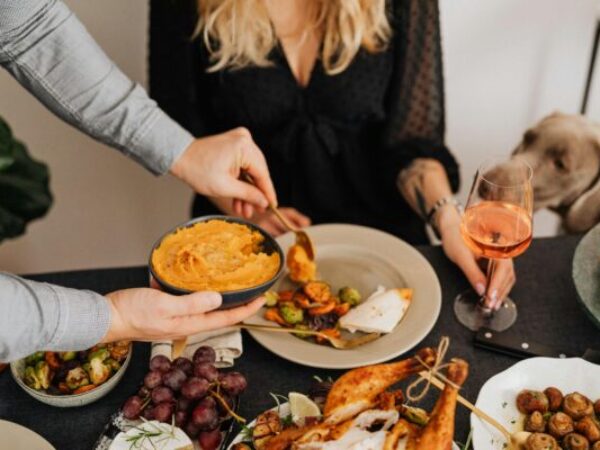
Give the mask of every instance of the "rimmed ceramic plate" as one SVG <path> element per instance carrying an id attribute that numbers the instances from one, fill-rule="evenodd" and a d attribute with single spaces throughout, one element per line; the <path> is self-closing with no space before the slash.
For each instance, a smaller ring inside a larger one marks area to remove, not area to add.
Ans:
<path id="1" fill-rule="evenodd" d="M 596 325 L 600 327 L 600 225 L 597 225 L 586 234 L 579 243 L 576 249 L 573 260 L 572 269 L 572 274 L 577 293 L 581 304 L 588 315 Z"/>
<path id="2" fill-rule="evenodd" d="M 56 450 L 53 446 L 40 436 L 34 432 L 18 424 L 10 422 L 4 420 L 0 420 L 0 431 L 1 441 L 0 448 L 14 450 L 29 450 L 33 449 L 38 450 Z"/>
<path id="3" fill-rule="evenodd" d="M 241 443 L 247 441 L 247 437 L 244 432 L 240 432 L 232 441 L 226 450 L 231 450 L 235 444 Z M 287 416 L 290 414 L 289 403 L 283 403 L 277 408 L 272 409 L 278 409 L 279 414 L 282 418 Z M 252 428 L 256 423 L 256 419 L 249 423 L 248 427 Z M 460 450 L 456 443 L 453 443 L 453 450 Z"/>
<path id="4" fill-rule="evenodd" d="M 387 361 L 412 349 L 431 331 L 440 313 L 441 305 L 441 290 L 437 276 L 428 261 L 415 249 L 405 242 L 387 233 L 362 226 L 335 224 L 324 224 L 305 229 L 316 246 L 318 274 L 319 278 L 330 283 L 335 290 L 347 285 L 357 288 L 365 298 L 380 285 L 390 288 L 410 287 L 414 289 L 413 300 L 404 318 L 392 332 L 374 341 L 351 350 L 340 350 L 300 339 L 291 335 L 251 330 L 250 334 L 264 347 L 287 360 L 312 367 L 334 369 L 347 369 Z M 276 239 L 285 252 L 294 242 L 294 235 L 289 233 Z M 264 309 L 246 322 L 274 326 L 262 317 Z M 285 274 L 272 289 L 281 290 L 291 283 Z"/>
<path id="5" fill-rule="evenodd" d="M 585 395 L 594 401 L 600 397 L 600 366 L 591 363 L 579 358 L 556 359 L 552 358 L 531 358 L 519 362 L 488 380 L 481 389 L 475 405 L 500 422 L 511 432 L 521 431 L 523 427 L 523 415 L 518 412 L 516 405 L 516 398 L 519 392 L 524 389 L 543 390 L 550 386 L 556 387 L 566 394 L 577 391 Z M 505 442 L 498 431 L 472 414 L 471 419 L 471 424 L 473 431 L 473 446 L 475 450 L 503 450 Z"/>

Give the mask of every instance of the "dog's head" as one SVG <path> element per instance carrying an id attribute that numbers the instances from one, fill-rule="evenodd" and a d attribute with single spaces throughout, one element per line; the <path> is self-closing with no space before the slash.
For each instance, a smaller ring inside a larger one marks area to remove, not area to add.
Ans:
<path id="1" fill-rule="evenodd" d="M 545 207 L 556 208 L 570 205 L 595 182 L 600 168 L 600 126 L 579 115 L 570 115 L 557 112 L 543 119 L 536 125 L 525 132 L 522 141 L 513 152 L 512 160 L 524 160 L 533 170 L 533 186 L 536 209 Z"/>

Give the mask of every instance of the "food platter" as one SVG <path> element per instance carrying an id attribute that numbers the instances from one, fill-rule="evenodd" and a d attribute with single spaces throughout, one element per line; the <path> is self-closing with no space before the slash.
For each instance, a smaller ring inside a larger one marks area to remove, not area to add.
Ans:
<path id="1" fill-rule="evenodd" d="M 582 239 L 577 246 L 573 260 L 572 274 L 578 297 L 582 306 L 590 318 L 596 325 L 600 327 L 600 225 L 597 225 L 588 232 Z"/>
<path id="2" fill-rule="evenodd" d="M 407 243 L 389 234 L 369 228 L 354 225 L 326 224 L 311 227 L 306 230 L 316 246 L 318 274 L 320 279 L 326 280 L 337 289 L 350 283 L 365 295 L 374 291 L 382 285 L 388 288 L 411 287 L 414 291 L 414 296 L 410 307 L 399 325 L 390 333 L 374 341 L 351 350 L 339 350 L 305 341 L 291 335 L 252 330 L 250 334 L 263 346 L 274 353 L 293 362 L 313 367 L 335 369 L 345 369 L 383 362 L 406 352 L 418 344 L 433 328 L 440 313 L 441 305 L 441 291 L 439 282 L 433 268 L 419 252 Z M 277 242 L 285 250 L 294 243 L 294 235 L 289 233 L 278 238 Z M 272 326 L 272 322 L 266 321 L 263 317 L 264 312 L 260 312 L 246 323 Z M 284 275 L 272 289 L 281 291 L 289 281 Z"/>
<path id="3" fill-rule="evenodd" d="M 290 414 L 290 410 L 289 403 L 286 402 L 273 409 L 278 411 L 281 418 L 288 416 Z M 245 432 L 239 432 L 233 439 L 227 448 L 227 450 L 232 450 L 234 445 L 243 442 L 246 438 Z M 254 420 L 247 425 L 251 428 L 256 425 L 256 420 Z M 458 444 L 454 443 L 453 444 L 452 450 L 459 450 Z"/>
<path id="4" fill-rule="evenodd" d="M 40 436 L 34 432 L 20 425 L 10 422 L 4 420 L 0 420 L 0 436 L 2 436 L 2 448 L 14 450 L 28 450 L 32 449 L 41 450 L 55 450 L 53 446 Z"/>
<path id="5" fill-rule="evenodd" d="M 580 392 L 593 399 L 600 398 L 600 385 L 597 381 L 600 377 L 600 366 L 588 362 L 579 358 L 556 359 L 552 358 L 532 358 L 518 362 L 508 369 L 489 379 L 483 386 L 477 398 L 476 406 L 497 420 L 512 433 L 522 430 L 523 415 L 517 409 L 516 400 L 518 393 L 524 389 L 530 389 L 542 391 L 550 385 L 559 389 L 564 393 Z M 478 419 L 475 415 L 471 415 L 471 424 L 473 431 L 473 446 L 475 450 L 503 450 L 505 442 L 497 430 Z"/>

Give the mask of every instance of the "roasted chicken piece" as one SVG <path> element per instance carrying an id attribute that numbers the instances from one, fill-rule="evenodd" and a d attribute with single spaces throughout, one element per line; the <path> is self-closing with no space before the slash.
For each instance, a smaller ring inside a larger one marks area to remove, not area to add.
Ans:
<path id="1" fill-rule="evenodd" d="M 451 450 L 453 443 L 456 404 L 458 395 L 458 390 L 447 383 L 445 387 L 437 401 L 426 426 L 409 435 L 406 450 Z M 447 369 L 447 379 L 458 386 L 462 386 L 468 375 L 468 365 L 466 361 L 459 359 L 453 359 Z"/>
<path id="2" fill-rule="evenodd" d="M 374 407 L 380 395 L 389 387 L 404 379 L 425 369 L 421 362 L 417 358 L 413 357 L 394 363 L 375 365 L 351 370 L 338 379 L 334 384 L 327 398 L 323 412 L 326 424 L 337 424 L 356 416 L 361 412 Z M 435 360 L 436 351 L 430 348 L 424 348 L 417 353 L 420 359 L 427 365 L 432 365 Z"/>

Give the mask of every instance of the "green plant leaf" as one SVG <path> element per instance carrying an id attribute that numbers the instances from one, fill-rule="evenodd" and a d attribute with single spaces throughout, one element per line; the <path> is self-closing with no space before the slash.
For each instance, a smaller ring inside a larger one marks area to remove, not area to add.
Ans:
<path id="1" fill-rule="evenodd" d="M 29 222 L 45 215 L 52 204 L 52 197 L 49 187 L 49 174 L 48 167 L 44 164 L 35 160 L 31 157 L 22 143 L 15 139 L 7 123 L 0 116 L 0 242 L 5 239 L 15 237 L 24 233 Z"/>

